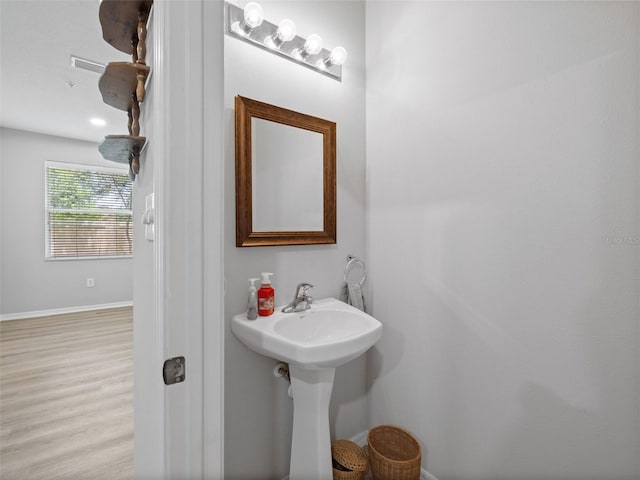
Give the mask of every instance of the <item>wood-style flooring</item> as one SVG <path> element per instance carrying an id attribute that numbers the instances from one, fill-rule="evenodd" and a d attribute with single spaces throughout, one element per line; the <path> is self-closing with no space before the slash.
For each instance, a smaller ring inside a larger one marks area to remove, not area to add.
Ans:
<path id="1" fill-rule="evenodd" d="M 0 478 L 4 480 L 82 480 L 86 479 L 131 480 L 133 476 L 133 332 L 132 311 L 131 307 L 0 322 Z"/>

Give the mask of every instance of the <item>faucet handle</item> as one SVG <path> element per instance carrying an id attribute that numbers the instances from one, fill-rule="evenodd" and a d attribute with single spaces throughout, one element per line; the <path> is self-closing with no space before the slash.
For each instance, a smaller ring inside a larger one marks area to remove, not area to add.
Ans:
<path id="1" fill-rule="evenodd" d="M 305 282 L 301 282 L 296 288 L 296 296 L 300 296 L 305 295 L 306 297 L 307 292 L 312 288 L 314 288 L 314 285 Z"/>
<path id="2" fill-rule="evenodd" d="M 306 310 L 310 309 L 313 302 L 313 297 L 308 294 L 309 290 L 313 288 L 313 285 L 308 283 L 300 283 L 297 294 L 297 299 L 300 303 L 298 305 L 298 310 Z"/>
<path id="3" fill-rule="evenodd" d="M 309 307 L 313 302 L 313 297 L 310 295 L 308 293 L 310 289 L 314 288 L 314 286 L 310 284 L 306 283 L 303 287 L 302 296 L 306 302 L 307 304 L 307 308 L 306 306 L 307 310 Z"/>
<path id="4" fill-rule="evenodd" d="M 297 312 L 309 309 L 313 299 L 309 294 L 308 296 L 308 292 L 314 285 L 304 282 L 297 284 L 295 295 L 293 301 L 282 309 L 283 313 Z"/>

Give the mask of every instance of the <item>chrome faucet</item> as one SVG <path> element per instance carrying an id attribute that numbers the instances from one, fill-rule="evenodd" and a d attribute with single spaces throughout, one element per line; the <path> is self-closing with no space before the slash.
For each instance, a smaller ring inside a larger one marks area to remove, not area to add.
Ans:
<path id="1" fill-rule="evenodd" d="M 295 295 L 293 301 L 283 308 L 281 312 L 287 313 L 298 312 L 310 309 L 313 299 L 309 294 L 308 296 L 308 291 L 314 286 L 310 284 L 304 282 L 299 284 L 296 288 Z"/>

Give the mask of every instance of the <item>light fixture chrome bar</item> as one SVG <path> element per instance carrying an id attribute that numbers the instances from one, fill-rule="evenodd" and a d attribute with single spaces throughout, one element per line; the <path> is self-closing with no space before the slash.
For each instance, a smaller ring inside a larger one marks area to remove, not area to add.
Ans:
<path id="1" fill-rule="evenodd" d="M 81 58 L 71 54 L 70 59 L 71 66 L 80 69 L 91 71 L 99 74 L 103 73 L 105 69 L 105 65 L 94 61 Z"/>
<path id="2" fill-rule="evenodd" d="M 325 61 L 331 55 L 331 51 L 323 48 L 319 53 L 305 56 L 297 55 L 295 53 L 303 50 L 306 39 L 297 35 L 291 40 L 280 44 L 279 47 L 266 45 L 265 39 L 273 37 L 279 27 L 264 19 L 260 25 L 252 29 L 243 28 L 244 16 L 244 10 L 225 1 L 225 32 L 231 36 L 256 46 L 327 76 L 342 81 L 342 65 L 331 64 Z"/>

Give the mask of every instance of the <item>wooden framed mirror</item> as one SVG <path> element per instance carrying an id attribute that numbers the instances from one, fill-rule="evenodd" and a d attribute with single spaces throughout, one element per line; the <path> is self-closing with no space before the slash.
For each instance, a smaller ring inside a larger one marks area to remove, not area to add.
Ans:
<path id="1" fill-rule="evenodd" d="M 236 181 L 236 247 L 317 244 L 336 244 L 336 124 L 333 122 L 236 95 L 235 102 Z"/>

